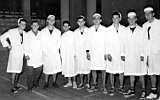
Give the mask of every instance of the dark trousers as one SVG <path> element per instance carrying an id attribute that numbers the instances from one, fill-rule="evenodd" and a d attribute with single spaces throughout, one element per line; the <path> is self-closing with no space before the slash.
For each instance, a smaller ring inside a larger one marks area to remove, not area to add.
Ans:
<path id="1" fill-rule="evenodd" d="M 39 86 L 39 81 L 42 71 L 42 66 L 37 68 L 33 68 L 33 66 L 28 66 L 27 71 L 27 85 L 29 90 L 31 90 L 35 85 L 35 87 Z"/>
<path id="2" fill-rule="evenodd" d="M 13 88 L 16 88 L 17 87 L 20 75 L 20 73 L 16 73 L 14 79 Z"/>

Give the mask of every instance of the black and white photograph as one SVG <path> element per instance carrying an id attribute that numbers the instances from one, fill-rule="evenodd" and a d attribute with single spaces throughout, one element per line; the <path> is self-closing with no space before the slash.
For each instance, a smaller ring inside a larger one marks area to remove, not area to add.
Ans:
<path id="1" fill-rule="evenodd" d="M 1 0 L 0 7 L 0 100 L 160 100 L 160 0 Z"/>

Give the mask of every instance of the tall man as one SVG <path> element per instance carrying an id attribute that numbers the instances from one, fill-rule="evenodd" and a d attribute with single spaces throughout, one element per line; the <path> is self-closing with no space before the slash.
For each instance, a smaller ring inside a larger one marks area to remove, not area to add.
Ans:
<path id="1" fill-rule="evenodd" d="M 25 57 L 27 61 L 27 80 L 28 90 L 31 91 L 33 87 L 35 87 L 39 86 L 39 81 L 40 75 L 42 71 L 42 50 L 40 42 L 40 33 L 39 35 L 40 31 L 39 30 L 38 31 L 39 27 L 38 21 L 33 21 L 31 25 L 31 27 L 32 29 L 28 32 L 24 38 L 24 45 Z"/>
<path id="2" fill-rule="evenodd" d="M 80 84 L 78 85 L 78 89 L 80 89 L 84 87 L 85 85 L 88 89 L 90 86 L 89 84 L 90 80 L 90 62 L 91 61 L 87 60 L 86 56 L 88 51 L 87 52 L 87 47 L 86 47 L 88 43 L 87 39 L 88 37 L 88 29 L 85 25 L 85 17 L 83 16 L 79 16 L 77 19 L 77 23 L 79 27 L 74 31 L 74 36 L 75 48 L 76 60 L 77 74 L 80 74 Z M 86 84 L 84 84 L 84 75 L 87 75 L 88 77 Z"/>
<path id="3" fill-rule="evenodd" d="M 53 75 L 53 86 L 56 87 L 58 86 L 56 82 L 56 74 L 62 70 L 61 67 L 61 63 L 59 51 L 60 47 L 60 43 L 61 39 L 60 41 L 61 33 L 59 29 L 58 29 L 54 26 L 55 22 L 55 16 L 53 15 L 49 15 L 47 18 L 47 25 L 43 30 L 42 28 L 40 35 L 41 33 L 41 40 L 42 48 L 43 64 L 43 72 L 45 75 L 45 83 L 44 88 L 48 87 L 48 79 L 49 75 Z"/>
<path id="4" fill-rule="evenodd" d="M 126 76 L 130 76 L 130 88 L 127 93 L 125 93 L 124 97 L 130 97 L 135 95 L 135 76 L 140 76 L 140 80 L 142 84 L 142 93 L 141 98 L 145 98 L 145 91 L 144 74 L 145 76 L 147 72 L 146 69 L 145 50 L 144 44 L 145 42 L 144 32 L 142 28 L 136 23 L 137 21 L 137 15 L 135 10 L 132 10 L 128 11 L 128 21 L 129 25 L 125 30 L 125 40 L 124 38 L 125 44 L 125 62 L 124 75 Z"/>
<path id="5" fill-rule="evenodd" d="M 147 39 L 147 52 L 148 68 L 148 75 L 152 76 L 151 77 L 151 85 L 152 87 L 150 93 L 146 98 L 151 99 L 157 98 L 157 91 L 156 84 L 157 80 L 156 79 L 156 75 L 159 75 L 160 73 L 160 44 L 159 46 L 160 40 L 160 30 L 159 25 L 160 27 L 160 21 L 158 20 L 154 17 L 155 15 L 154 10 L 152 6 L 146 6 L 144 9 L 145 17 L 147 20 L 148 21 L 144 23 L 143 26 L 145 33 L 145 35 Z"/>
<path id="6" fill-rule="evenodd" d="M 114 94 L 114 85 L 115 83 L 114 78 L 115 80 L 114 76 L 115 74 L 119 74 L 120 87 L 119 90 L 121 92 L 123 92 L 123 78 L 124 68 L 123 63 L 125 62 L 121 60 L 121 56 L 124 56 L 124 46 L 122 40 L 123 42 L 123 38 L 124 32 L 125 27 L 119 23 L 121 20 L 121 13 L 119 12 L 115 12 L 112 14 L 112 18 L 113 24 L 107 28 L 107 35 L 105 36 L 106 40 L 106 41 L 110 41 L 106 43 L 106 49 L 107 65 L 106 72 L 109 72 L 110 74 L 111 88 L 110 95 L 113 96 Z"/>
<path id="7" fill-rule="evenodd" d="M 92 17 L 93 19 L 93 23 L 94 25 L 89 28 L 89 36 L 90 48 L 89 53 L 87 53 L 89 58 L 89 54 L 90 54 L 91 62 L 91 66 L 90 70 L 92 70 L 93 84 L 91 87 L 90 91 L 88 92 L 92 92 L 97 90 L 97 72 L 98 70 L 102 72 L 102 81 L 103 81 L 102 85 L 103 91 L 106 91 L 105 84 L 105 80 L 106 72 L 105 73 L 106 68 L 105 66 L 106 66 L 104 57 L 105 53 L 105 41 L 106 27 L 102 25 L 101 24 L 102 21 L 101 16 L 99 13 L 94 13 Z"/>
<path id="8" fill-rule="evenodd" d="M 5 47 L 9 48 L 10 52 L 9 51 L 9 56 L 7 69 L 7 73 L 12 73 L 12 82 L 11 80 L 13 87 L 11 90 L 13 93 L 17 93 L 19 88 L 21 88 L 17 86 L 19 78 L 19 76 L 22 70 L 23 62 L 24 53 L 23 46 L 23 37 L 25 36 L 25 32 L 24 30 L 26 27 L 26 20 L 22 18 L 21 17 L 18 21 L 18 27 L 13 29 L 8 30 L 8 31 L 1 36 L 0 37 L 1 42 L 3 46 L 4 47 Z"/>

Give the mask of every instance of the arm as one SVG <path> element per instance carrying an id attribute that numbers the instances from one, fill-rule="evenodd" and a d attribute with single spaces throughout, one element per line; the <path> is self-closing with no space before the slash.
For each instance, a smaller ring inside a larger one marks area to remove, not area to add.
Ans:
<path id="1" fill-rule="evenodd" d="M 112 33 L 111 33 L 108 31 L 107 30 L 105 34 L 104 38 L 105 36 L 104 43 L 105 51 L 104 55 L 104 59 L 110 61 L 112 61 L 112 55 L 111 57 L 112 53 L 112 48 L 111 50 L 112 46 Z"/>
<path id="2" fill-rule="evenodd" d="M 7 31 L 7 32 L 0 36 L 0 40 L 2 44 L 3 47 L 6 47 L 11 48 L 10 33 L 10 31 Z"/>

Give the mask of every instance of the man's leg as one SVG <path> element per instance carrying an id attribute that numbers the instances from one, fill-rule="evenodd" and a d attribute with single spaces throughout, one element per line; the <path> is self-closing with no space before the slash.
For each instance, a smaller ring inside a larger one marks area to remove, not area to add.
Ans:
<path id="1" fill-rule="evenodd" d="M 145 99 L 146 97 L 145 82 L 145 76 L 143 75 L 139 77 L 140 79 L 140 81 L 142 85 L 142 91 L 140 99 Z"/>
<path id="2" fill-rule="evenodd" d="M 119 93 L 124 93 L 124 75 L 125 74 L 121 73 L 119 75 L 119 80 L 120 84 L 119 89 Z"/>
<path id="3" fill-rule="evenodd" d="M 11 81 L 13 88 L 14 86 L 15 81 L 16 73 L 12 73 L 12 79 Z"/>
<path id="4" fill-rule="evenodd" d="M 83 88 L 84 84 L 83 83 L 84 79 L 83 81 L 84 78 L 84 75 L 82 74 L 80 74 L 80 84 L 78 86 L 79 89 Z"/>
<path id="5" fill-rule="evenodd" d="M 64 85 L 64 87 L 68 87 L 72 86 L 72 84 L 71 77 L 68 77 L 68 81 L 67 84 Z"/>
<path id="6" fill-rule="evenodd" d="M 34 74 L 34 68 L 31 66 L 26 66 L 28 67 L 27 70 L 27 84 L 29 92 L 31 89 L 32 91 L 33 86 Z"/>
<path id="7" fill-rule="evenodd" d="M 155 93 L 157 89 L 156 89 L 156 82 L 157 82 L 156 75 L 153 75 L 151 76 L 151 86 L 153 87 L 150 89 L 153 90 Z M 154 90 L 155 90 L 155 91 Z"/>
<path id="8" fill-rule="evenodd" d="M 153 99 L 157 98 L 157 94 L 156 81 L 157 83 L 156 75 L 151 75 L 151 84 L 152 88 L 151 86 L 151 90 L 150 94 L 145 98 L 149 99 Z"/>
<path id="9" fill-rule="evenodd" d="M 89 88 L 90 88 L 90 73 L 88 73 L 87 76 L 87 80 L 86 87 Z"/>
<path id="10" fill-rule="evenodd" d="M 43 88 L 48 88 L 49 84 L 49 80 L 48 82 L 49 78 L 49 75 L 47 74 L 45 74 L 45 83 Z"/>
<path id="11" fill-rule="evenodd" d="M 115 82 L 114 81 L 115 79 L 114 74 L 110 73 L 110 76 L 111 88 L 109 92 L 109 95 L 112 96 L 114 95 L 114 86 Z"/>
<path id="12" fill-rule="evenodd" d="M 120 88 L 123 88 L 124 84 L 124 74 L 122 73 L 120 73 L 119 76 Z"/>
<path id="13" fill-rule="evenodd" d="M 53 87 L 58 88 L 59 87 L 57 83 L 56 84 L 57 74 L 58 73 L 54 74 L 53 75 Z"/>
<path id="14" fill-rule="evenodd" d="M 114 74 L 110 73 L 110 76 L 111 88 L 114 89 Z"/>
<path id="15" fill-rule="evenodd" d="M 88 89 L 88 92 L 92 92 L 96 91 L 96 89 L 97 81 L 96 83 L 97 77 L 97 71 L 96 70 L 92 70 L 91 72 L 93 79 L 93 84 L 92 84 L 90 89 Z"/>
<path id="16" fill-rule="evenodd" d="M 97 81 L 97 74 L 96 70 L 92 70 L 93 83 L 93 85 L 96 85 L 97 84 L 96 79 Z"/>
<path id="17" fill-rule="evenodd" d="M 18 73 L 12 73 L 12 84 L 13 88 L 12 86 L 11 92 L 15 93 L 19 92 L 17 90 L 20 88 L 16 85 L 18 85 L 19 77 L 20 74 Z"/>
<path id="18" fill-rule="evenodd" d="M 134 88 L 135 84 L 135 76 L 130 76 L 130 86 L 131 86 L 127 93 L 125 93 L 125 97 L 127 98 L 135 95 L 135 86 Z"/>
<path id="19" fill-rule="evenodd" d="M 135 76 L 130 76 L 130 80 L 131 90 L 134 90 L 135 86 Z"/>
<path id="20" fill-rule="evenodd" d="M 35 68 L 34 71 L 34 82 L 33 83 L 34 87 L 38 87 L 39 85 L 39 81 L 42 74 L 42 65 L 41 67 Z"/>
<path id="21" fill-rule="evenodd" d="M 106 71 L 104 69 L 102 72 L 102 85 L 103 93 L 107 93 L 106 86 Z"/>
<path id="22" fill-rule="evenodd" d="M 75 75 L 73 78 L 73 88 L 76 89 L 77 88 L 76 77 Z"/>

